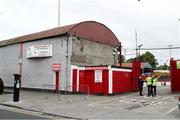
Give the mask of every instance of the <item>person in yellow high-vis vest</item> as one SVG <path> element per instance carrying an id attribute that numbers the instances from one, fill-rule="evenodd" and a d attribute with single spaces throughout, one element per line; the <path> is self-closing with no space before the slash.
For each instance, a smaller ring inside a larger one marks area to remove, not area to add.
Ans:
<path id="1" fill-rule="evenodd" d="M 150 74 L 149 74 L 147 78 L 146 77 L 146 81 L 148 89 L 148 95 L 146 96 L 150 97 L 148 96 L 153 95 L 152 88 L 152 78 Z"/>
<path id="2" fill-rule="evenodd" d="M 154 95 L 155 97 L 157 95 L 156 88 L 157 83 L 159 78 L 160 78 L 161 75 L 159 75 L 156 79 L 154 75 L 153 74 L 152 79 L 152 87 Z"/>

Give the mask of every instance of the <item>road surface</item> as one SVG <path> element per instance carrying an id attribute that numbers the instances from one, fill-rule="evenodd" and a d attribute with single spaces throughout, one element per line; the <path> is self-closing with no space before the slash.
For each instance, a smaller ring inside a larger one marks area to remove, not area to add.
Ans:
<path id="1" fill-rule="evenodd" d="M 31 114 L 27 114 L 19 112 L 9 111 L 11 110 L 0 109 L 0 119 L 45 119 L 45 118 L 38 116 L 33 115 Z"/>

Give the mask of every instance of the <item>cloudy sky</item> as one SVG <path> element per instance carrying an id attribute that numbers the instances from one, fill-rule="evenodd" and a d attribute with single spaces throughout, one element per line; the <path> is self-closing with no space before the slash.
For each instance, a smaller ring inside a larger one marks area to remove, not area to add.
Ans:
<path id="1" fill-rule="evenodd" d="M 156 48 L 167 47 L 172 44 L 174 48 L 180 46 L 180 21 L 177 20 L 180 18 L 180 0 L 141 0 L 139 3 L 138 0 L 61 0 L 60 10 L 61 8 L 60 17 L 60 22 L 61 26 L 76 23 L 83 21 L 91 20 L 103 23 L 104 24 L 111 29 L 122 43 L 123 49 L 135 49 L 135 29 L 137 29 L 137 33 L 138 45 L 143 44 L 142 48 Z M 52 28 L 58 26 L 58 0 L 0 0 L 0 40 L 3 40 L 23 35 L 40 31 Z M 162 50 L 160 51 L 151 51 L 155 56 L 161 64 L 168 61 L 170 57 L 170 50 Z M 177 59 L 180 59 L 180 49 L 176 49 L 171 51 L 171 56 Z M 135 57 L 135 52 L 130 50 L 126 50 L 126 58 Z M 146 51 L 142 51 L 143 54 Z"/>

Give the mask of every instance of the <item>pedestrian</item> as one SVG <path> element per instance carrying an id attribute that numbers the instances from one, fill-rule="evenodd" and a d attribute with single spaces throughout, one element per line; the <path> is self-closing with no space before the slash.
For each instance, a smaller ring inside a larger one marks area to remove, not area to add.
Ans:
<path id="1" fill-rule="evenodd" d="M 152 89 L 155 97 L 157 94 L 156 87 L 158 80 L 159 79 L 161 75 L 159 75 L 156 79 L 155 76 L 153 74 L 152 78 L 152 82 L 153 80 L 152 85 Z"/>
<path id="2" fill-rule="evenodd" d="M 138 84 L 139 88 L 140 96 L 143 96 L 143 82 L 145 81 L 143 81 L 141 76 L 139 76 Z"/>
<path id="3" fill-rule="evenodd" d="M 148 77 L 146 79 L 148 90 L 148 96 L 147 94 L 148 98 L 150 95 L 155 96 L 153 95 L 152 86 L 152 79 L 151 74 L 148 74 Z"/>

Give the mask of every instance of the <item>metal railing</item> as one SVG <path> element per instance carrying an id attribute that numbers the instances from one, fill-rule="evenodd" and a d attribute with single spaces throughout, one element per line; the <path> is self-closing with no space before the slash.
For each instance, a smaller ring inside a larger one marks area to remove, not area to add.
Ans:
<path id="1" fill-rule="evenodd" d="M 71 96 L 75 93 L 79 95 L 76 97 L 80 98 L 79 94 L 80 95 L 81 93 L 81 95 L 85 95 L 84 101 L 85 100 L 89 100 L 89 86 L 87 85 L 78 85 L 74 86 L 75 85 L 71 86 L 67 86 L 65 89 L 65 96 L 68 103 L 71 103 L 72 102 L 72 98 L 74 98 L 74 99 L 76 98 Z"/>
<path id="2" fill-rule="evenodd" d="M 47 93 L 55 93 L 56 96 L 59 101 L 61 100 L 60 88 L 58 91 L 58 93 L 55 89 L 57 85 L 45 84 L 43 84 L 42 87 L 42 98 L 47 99 L 48 99 L 48 94 Z M 57 92 L 57 93 L 56 94 L 56 92 Z M 51 95 L 52 95 L 53 94 L 51 94 Z"/>
<path id="3" fill-rule="evenodd" d="M 54 95 L 49 93 L 54 93 L 56 94 L 55 95 L 60 102 L 62 100 L 62 98 L 66 98 L 65 99 L 67 103 L 72 103 L 72 101 L 76 101 L 74 100 L 79 101 L 81 98 L 81 101 L 83 97 L 84 100 L 89 100 L 89 86 L 87 85 L 81 85 L 71 86 L 67 86 L 64 91 L 64 93 L 62 96 L 61 91 L 59 88 L 58 93 L 55 93 L 56 90 L 55 91 L 56 85 L 47 84 L 43 84 L 42 87 L 42 97 L 43 99 L 47 99 L 52 98 L 52 95 Z M 48 97 L 49 96 L 51 97 Z"/>

